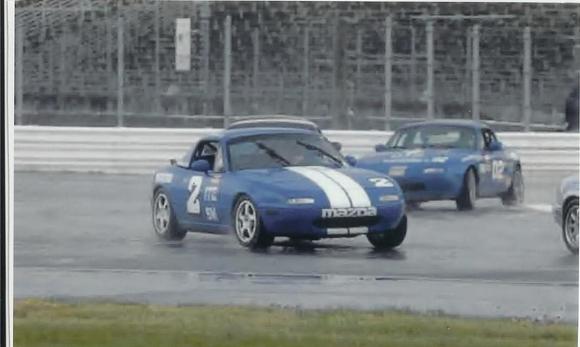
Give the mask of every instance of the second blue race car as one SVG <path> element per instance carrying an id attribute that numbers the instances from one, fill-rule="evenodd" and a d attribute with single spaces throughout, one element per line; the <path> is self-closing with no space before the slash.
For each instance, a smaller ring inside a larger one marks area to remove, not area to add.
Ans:
<path id="1" fill-rule="evenodd" d="M 375 248 L 392 248 L 401 244 L 406 236 L 407 221 L 403 196 L 399 185 L 383 174 L 350 166 L 334 146 L 319 133 L 306 130 L 274 128 L 229 129 L 218 135 L 202 138 L 181 160 L 159 170 L 154 177 L 152 205 L 153 228 L 159 237 L 169 240 L 181 240 L 188 231 L 223 233 L 232 231 L 241 245 L 251 248 L 269 247 L 277 236 L 311 240 L 338 237 L 352 237 L 364 234 Z"/>
<path id="2" fill-rule="evenodd" d="M 487 126 L 479 122 L 467 121 L 446 121 L 440 120 L 412 124 L 399 128 L 385 145 L 379 144 L 375 149 L 379 153 L 360 158 L 357 163 L 357 167 L 374 170 L 379 173 L 387 174 L 399 183 L 408 202 L 413 203 L 436 200 L 455 200 L 458 210 L 472 210 L 478 198 L 500 197 L 504 205 L 516 205 L 522 203 L 524 198 L 524 183 L 521 164 L 518 155 L 513 151 L 505 149 L 492 130 Z"/>

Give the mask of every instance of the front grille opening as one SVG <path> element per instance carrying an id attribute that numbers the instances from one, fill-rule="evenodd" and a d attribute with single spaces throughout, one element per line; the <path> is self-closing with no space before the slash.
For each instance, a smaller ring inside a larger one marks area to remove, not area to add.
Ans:
<path id="1" fill-rule="evenodd" d="M 400 185 L 403 191 L 422 191 L 426 189 L 425 185 L 424 183 L 416 182 L 406 182 L 408 183 L 403 183 Z"/>
<path id="2" fill-rule="evenodd" d="M 371 226 L 377 224 L 380 218 L 381 217 L 375 216 L 368 216 L 364 217 L 356 217 L 334 218 L 319 218 L 314 221 L 314 225 L 319 228 L 341 228 L 356 227 Z"/>

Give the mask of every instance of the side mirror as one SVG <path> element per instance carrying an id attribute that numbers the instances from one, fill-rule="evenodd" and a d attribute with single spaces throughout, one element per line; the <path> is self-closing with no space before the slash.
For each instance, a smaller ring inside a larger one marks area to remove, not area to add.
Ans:
<path id="1" fill-rule="evenodd" d="M 387 146 L 384 144 L 377 144 L 375 147 L 375 151 L 378 152 L 382 152 L 387 151 Z"/>
<path id="2" fill-rule="evenodd" d="M 503 144 L 501 142 L 498 141 L 490 143 L 489 148 L 490 151 L 501 151 L 503 148 Z"/>
<path id="3" fill-rule="evenodd" d="M 176 159 L 170 159 L 170 165 L 175 166 L 177 163 Z"/>
<path id="4" fill-rule="evenodd" d="M 202 172 L 207 172 L 211 169 L 208 161 L 204 159 L 200 159 L 193 162 L 190 167 L 191 170 Z"/>
<path id="5" fill-rule="evenodd" d="M 356 166 L 357 162 L 356 158 L 350 155 L 347 155 L 345 158 L 346 162 L 350 165 L 352 166 Z"/>
<path id="6" fill-rule="evenodd" d="M 333 146 L 337 151 L 341 151 L 342 147 L 342 144 L 339 142 L 331 142 Z"/>

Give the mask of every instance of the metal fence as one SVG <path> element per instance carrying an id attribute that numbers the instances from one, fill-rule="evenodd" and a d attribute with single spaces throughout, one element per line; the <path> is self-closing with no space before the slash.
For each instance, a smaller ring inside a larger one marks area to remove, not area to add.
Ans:
<path id="1" fill-rule="evenodd" d="M 339 129 L 388 129 L 412 120 L 439 118 L 474 118 L 523 130 L 559 128 L 563 123 L 564 101 L 574 81 L 574 45 L 580 44 L 579 23 L 566 32 L 530 25 L 513 15 L 403 15 L 394 10 L 382 13 L 360 11 L 353 17 L 338 11 L 330 11 L 323 5 L 291 5 L 295 12 L 272 10 L 267 3 L 218 3 L 179 1 L 156 1 L 38 0 L 16 8 L 16 120 L 18 124 L 154 126 L 221 126 L 237 116 L 264 114 L 293 114 L 312 118 L 325 127 Z M 176 71 L 176 18 L 191 18 L 189 71 Z"/>

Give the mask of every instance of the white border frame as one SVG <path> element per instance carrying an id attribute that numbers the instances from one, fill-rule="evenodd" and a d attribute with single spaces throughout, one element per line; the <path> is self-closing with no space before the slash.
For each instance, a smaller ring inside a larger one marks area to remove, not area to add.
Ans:
<path id="1" fill-rule="evenodd" d="M 4 163 L 6 168 L 5 177 L 6 197 L 3 196 L 6 207 L 6 220 L 7 230 L 5 231 L 6 239 L 6 257 L 5 261 L 6 271 L 6 288 L 3 288 L 6 294 L 6 322 L 5 331 L 6 341 L 4 341 L 6 346 L 13 346 L 13 282 L 14 278 L 13 273 L 13 211 L 14 201 L 13 172 L 14 150 L 13 146 L 14 130 L 14 67 L 15 65 L 14 50 L 15 8 L 15 0 L 4 1 L 5 18 L 4 29 L 5 51 L 5 64 L 4 68 L 6 77 L 4 82 L 5 92 L 5 113 L 6 117 L 4 119 L 6 144 L 6 158 Z"/>

